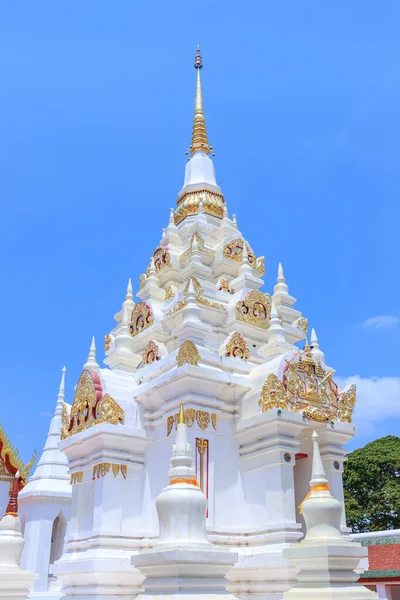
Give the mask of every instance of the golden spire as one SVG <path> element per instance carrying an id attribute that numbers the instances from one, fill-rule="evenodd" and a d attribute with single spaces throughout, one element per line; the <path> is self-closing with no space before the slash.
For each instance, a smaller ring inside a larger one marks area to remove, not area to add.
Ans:
<path id="1" fill-rule="evenodd" d="M 202 66 L 202 60 L 200 52 L 200 47 L 198 46 L 197 48 L 194 66 L 197 71 L 196 92 L 194 111 L 194 116 L 192 137 L 192 141 L 190 149 L 192 155 L 199 151 L 203 151 L 207 154 L 209 154 L 211 149 L 208 140 L 205 121 L 200 73 Z"/>
<path id="2" fill-rule="evenodd" d="M 180 404 L 180 407 L 178 419 L 178 424 L 185 424 L 185 416 L 184 412 L 183 403 L 181 400 Z"/>

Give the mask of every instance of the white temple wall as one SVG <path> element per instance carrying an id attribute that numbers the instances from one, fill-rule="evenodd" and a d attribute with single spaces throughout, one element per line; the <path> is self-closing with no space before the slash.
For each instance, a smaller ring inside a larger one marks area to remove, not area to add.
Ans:
<path id="1" fill-rule="evenodd" d="M 244 528 L 247 524 L 244 515 L 247 513 L 240 474 L 239 455 L 239 450 L 237 441 L 228 436 L 210 432 L 209 436 L 210 440 L 210 465 L 213 475 L 213 484 L 210 488 L 209 492 L 210 516 L 210 524 L 218 530 L 233 531 Z M 213 508 L 213 515 L 210 508 Z"/>
<path id="2" fill-rule="evenodd" d="M 63 518 L 64 527 L 59 530 L 57 543 L 59 548 L 63 549 L 66 539 L 67 524 L 70 518 L 70 508 L 69 503 L 57 503 L 44 501 L 37 503 L 24 503 L 21 511 L 21 515 L 25 522 L 24 529 L 25 544 L 21 559 L 21 564 L 22 568 L 38 573 L 38 577 L 33 586 L 33 591 L 38 592 L 44 592 L 48 590 L 49 576 L 49 567 L 51 563 L 51 551 L 53 526 L 56 519 L 61 513 Z"/>

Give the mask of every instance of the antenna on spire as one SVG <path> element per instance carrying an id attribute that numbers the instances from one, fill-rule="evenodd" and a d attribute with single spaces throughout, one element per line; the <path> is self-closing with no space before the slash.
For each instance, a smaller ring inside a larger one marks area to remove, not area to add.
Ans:
<path id="1" fill-rule="evenodd" d="M 202 59 L 200 51 L 200 46 L 198 43 L 197 47 L 194 65 L 195 69 L 202 69 L 203 66 Z"/>

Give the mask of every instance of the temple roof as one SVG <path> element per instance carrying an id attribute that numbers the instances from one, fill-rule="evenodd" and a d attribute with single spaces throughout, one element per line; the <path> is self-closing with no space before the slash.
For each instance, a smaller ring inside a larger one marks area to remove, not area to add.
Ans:
<path id="1" fill-rule="evenodd" d="M 37 454 L 35 450 L 31 460 L 26 465 L 21 458 L 18 450 L 11 442 L 6 433 L 2 425 L 0 423 L 0 463 L 10 475 L 10 477 L 14 477 L 19 470 L 21 482 L 24 485 L 33 464 L 36 459 Z"/>

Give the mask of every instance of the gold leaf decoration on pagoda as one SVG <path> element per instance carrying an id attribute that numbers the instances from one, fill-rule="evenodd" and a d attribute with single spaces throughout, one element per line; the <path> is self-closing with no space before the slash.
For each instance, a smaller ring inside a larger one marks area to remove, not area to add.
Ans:
<path id="1" fill-rule="evenodd" d="M 199 232 L 195 232 L 190 239 L 189 248 L 181 255 L 180 260 L 180 266 L 192 255 L 195 248 L 197 245 L 197 250 L 202 253 L 211 256 L 215 255 L 215 251 L 206 247 L 205 242 L 203 236 Z"/>
<path id="2" fill-rule="evenodd" d="M 106 334 L 104 340 L 104 350 L 107 351 L 110 349 L 112 342 L 112 338 L 110 334 Z"/>
<path id="3" fill-rule="evenodd" d="M 244 338 L 239 332 L 233 332 L 230 337 L 226 345 L 226 357 L 237 357 L 245 361 L 247 361 L 250 357 L 250 351 Z"/>
<path id="4" fill-rule="evenodd" d="M 177 312 L 187 305 L 187 299 L 190 281 L 192 281 L 196 303 L 212 308 L 223 311 L 227 311 L 223 304 L 209 300 L 203 297 L 204 291 L 201 285 L 196 277 L 191 277 L 186 283 L 183 293 L 183 299 L 177 303 L 175 307 L 167 312 L 166 314 L 169 315 Z"/>
<path id="5" fill-rule="evenodd" d="M 234 290 L 230 287 L 229 281 L 226 279 L 223 278 L 219 281 L 218 286 L 218 290 L 221 291 L 231 294 L 234 294 Z"/>
<path id="6" fill-rule="evenodd" d="M 159 346 L 158 345 L 155 341 L 151 340 L 147 345 L 142 355 L 142 361 L 146 364 L 151 364 L 154 362 L 159 360 L 160 358 Z"/>
<path id="7" fill-rule="evenodd" d="M 62 420 L 61 439 L 65 439 L 79 432 L 99 424 L 106 423 L 115 425 L 124 419 L 124 412 L 117 402 L 108 394 L 102 395 L 102 389 L 98 374 L 84 370 L 81 375 L 77 385 L 73 403 L 69 416 L 64 403 L 63 409 Z"/>
<path id="8" fill-rule="evenodd" d="M 175 293 L 173 287 L 170 285 L 166 288 L 165 293 L 166 291 L 165 297 L 165 301 L 166 301 L 175 297 Z"/>
<path id="9" fill-rule="evenodd" d="M 263 293 L 257 290 L 252 290 L 246 294 L 243 300 L 239 301 L 236 305 L 236 317 L 239 321 L 265 329 L 268 329 L 270 325 L 271 307 L 271 298 L 269 294 Z"/>
<path id="10" fill-rule="evenodd" d="M 190 215 L 197 214 L 199 209 L 200 200 L 202 200 L 204 212 L 208 214 L 222 219 L 224 211 L 224 200 L 223 195 L 218 193 L 207 190 L 199 190 L 197 191 L 190 191 L 183 194 L 177 201 L 177 206 L 174 217 L 175 219 L 175 224 L 177 225 L 186 217 Z"/>
<path id="11" fill-rule="evenodd" d="M 295 328 L 301 329 L 304 334 L 307 335 L 308 331 L 308 320 L 304 317 L 300 317 L 294 321 L 293 326 Z"/>
<path id="12" fill-rule="evenodd" d="M 156 273 L 160 272 L 161 270 L 170 265 L 170 255 L 169 250 L 160 246 L 154 251 L 152 256 Z"/>
<path id="13" fill-rule="evenodd" d="M 263 276 L 265 272 L 265 258 L 261 257 L 257 259 L 248 243 L 241 238 L 236 238 L 224 246 L 223 253 L 224 258 L 227 258 L 241 263 L 243 259 L 243 252 L 244 244 L 246 244 L 246 248 L 248 256 L 248 260 L 251 267 L 256 270 L 259 275 Z"/>
<path id="14" fill-rule="evenodd" d="M 25 485 L 25 481 L 29 475 L 31 469 L 37 457 L 37 453 L 35 450 L 30 461 L 25 464 L 19 454 L 18 448 L 13 446 L 2 425 L 0 423 L 0 481 L 9 481 L 13 480 L 17 471 L 19 471 L 21 486 Z"/>
<path id="15" fill-rule="evenodd" d="M 185 340 L 181 345 L 178 352 L 177 357 L 177 363 L 179 368 L 185 364 L 189 364 L 197 366 L 200 359 L 200 355 L 196 346 L 191 340 Z"/>
<path id="16" fill-rule="evenodd" d="M 154 316 L 150 306 L 147 302 L 142 301 L 136 304 L 131 314 L 130 332 L 133 337 L 137 335 L 149 327 L 153 325 L 154 321 Z"/>
<path id="17" fill-rule="evenodd" d="M 319 422 L 327 422 L 333 420 L 351 423 L 352 415 L 356 400 L 356 387 L 353 385 L 340 392 L 337 385 L 332 378 L 334 371 L 325 369 L 319 361 L 315 361 L 310 347 L 307 342 L 304 351 L 300 351 L 289 360 L 285 359 L 282 382 L 273 374 L 269 375 L 262 389 L 259 403 L 263 412 L 275 407 L 294 412 L 300 412 L 308 419 Z"/>
<path id="18" fill-rule="evenodd" d="M 286 389 L 275 374 L 270 374 L 264 384 L 261 391 L 261 397 L 259 401 L 259 405 L 263 413 L 264 412 L 274 407 L 286 410 L 288 407 L 288 399 Z"/>
<path id="19" fill-rule="evenodd" d="M 209 426 L 210 420 L 215 431 L 217 428 L 217 414 L 215 413 L 210 414 L 206 411 L 200 410 L 196 410 L 193 408 L 184 408 L 184 414 L 185 422 L 188 428 L 191 428 L 196 421 L 198 425 L 203 431 Z M 177 428 L 179 417 L 179 413 L 175 414 L 167 417 L 167 436 L 169 436 L 174 426 Z"/>

